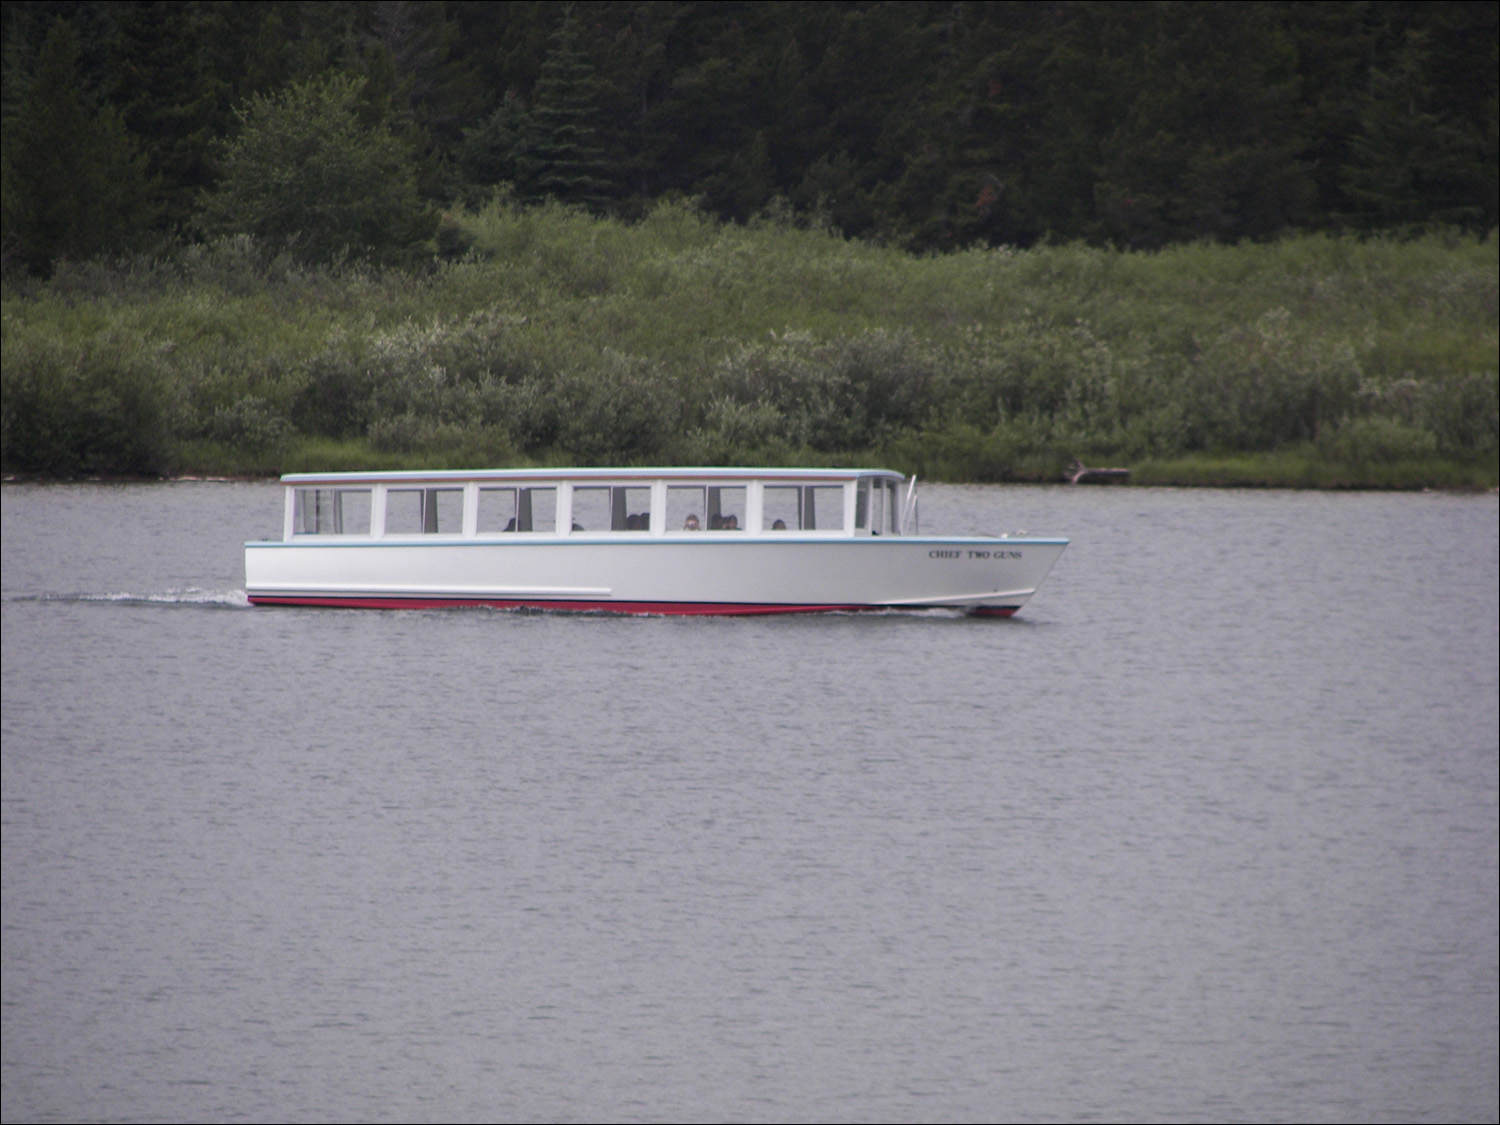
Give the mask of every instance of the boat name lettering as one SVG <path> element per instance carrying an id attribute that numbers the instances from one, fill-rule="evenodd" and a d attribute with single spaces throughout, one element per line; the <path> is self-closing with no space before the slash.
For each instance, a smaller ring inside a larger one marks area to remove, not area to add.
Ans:
<path id="1" fill-rule="evenodd" d="M 929 552 L 929 558 L 940 559 L 956 559 L 964 557 L 971 559 L 1020 559 L 1024 556 L 1020 550 L 933 550 Z"/>

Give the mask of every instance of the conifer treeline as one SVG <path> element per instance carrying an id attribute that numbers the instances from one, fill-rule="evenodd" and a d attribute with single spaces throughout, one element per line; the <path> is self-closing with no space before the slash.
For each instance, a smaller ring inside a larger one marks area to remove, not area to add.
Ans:
<path id="1" fill-rule="evenodd" d="M 364 80 L 352 109 L 363 126 L 395 139 L 426 207 L 478 202 L 503 184 L 522 202 L 550 197 L 631 218 L 662 197 L 691 197 L 713 215 L 739 221 L 764 212 L 803 216 L 846 233 L 921 249 L 1079 239 L 1140 249 L 1197 239 L 1264 239 L 1294 229 L 1385 230 L 1450 225 L 1485 231 L 1497 222 L 1497 4 L 1492 2 L 1002 3 L 362 2 L 9 2 L 3 12 L 4 262 L 44 272 L 55 257 L 87 257 L 201 232 L 248 105 L 346 74 Z M 430 240 L 434 227 L 416 225 L 405 237 Z"/>

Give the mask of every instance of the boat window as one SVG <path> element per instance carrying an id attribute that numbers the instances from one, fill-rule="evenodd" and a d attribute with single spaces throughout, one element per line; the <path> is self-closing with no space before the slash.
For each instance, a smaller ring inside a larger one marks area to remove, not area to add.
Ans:
<path id="1" fill-rule="evenodd" d="M 295 490 L 294 534 L 345 535 L 368 535 L 370 531 L 371 489 L 300 488 Z"/>
<path id="2" fill-rule="evenodd" d="M 873 535 L 888 535 L 894 533 L 894 503 L 895 499 L 894 482 L 865 480 L 860 483 L 857 490 L 855 524 L 856 530 L 864 530 L 867 526 Z"/>
<path id="3" fill-rule="evenodd" d="M 575 486 L 573 490 L 573 529 L 587 531 L 650 532 L 651 487 L 647 486 Z"/>
<path id="4" fill-rule="evenodd" d="M 732 531 L 745 529 L 747 512 L 747 488 L 743 486 L 728 487 L 710 486 L 706 489 L 706 530 Z"/>
<path id="5" fill-rule="evenodd" d="M 900 534 L 899 521 L 899 495 L 896 481 L 886 481 L 884 491 L 886 495 L 885 506 L 885 534 Z"/>
<path id="6" fill-rule="evenodd" d="M 557 529 L 557 487 L 519 488 L 517 498 L 517 530 L 523 532 L 536 532 L 555 533 Z"/>
<path id="7" fill-rule="evenodd" d="M 748 486 L 672 485 L 667 488 L 666 527 L 669 531 L 689 530 L 742 531 L 747 529 Z"/>
<path id="8" fill-rule="evenodd" d="M 666 501 L 666 527 L 668 531 L 689 530 L 701 530 L 705 523 L 705 487 L 696 485 L 692 486 L 668 486 Z"/>
<path id="9" fill-rule="evenodd" d="M 513 532 L 517 530 L 517 488 L 496 488 L 480 487 L 479 492 L 476 530 L 480 534 L 503 532 Z"/>
<path id="10" fill-rule="evenodd" d="M 762 529 L 767 530 L 844 530 L 844 489 L 842 485 L 767 485 L 762 490 Z M 864 491 L 860 492 L 860 502 L 864 503 Z"/>
<path id="11" fill-rule="evenodd" d="M 804 530 L 844 530 L 844 488 L 840 485 L 828 486 L 805 486 L 802 490 L 802 525 Z"/>
<path id="12" fill-rule="evenodd" d="M 764 487 L 762 495 L 762 530 L 800 530 L 802 525 L 801 514 L 801 487 L 793 485 L 788 486 L 777 485 Z"/>
<path id="13" fill-rule="evenodd" d="M 572 494 L 572 530 L 577 531 L 604 531 L 610 529 L 610 489 L 606 487 L 574 487 Z"/>
<path id="14" fill-rule="evenodd" d="M 616 486 L 611 489 L 611 529 L 617 531 L 650 532 L 651 490 L 650 486 Z"/>
<path id="15" fill-rule="evenodd" d="M 463 490 L 459 488 L 429 488 L 425 489 L 390 489 L 387 494 L 385 530 L 387 535 L 424 534 L 457 534 L 462 531 Z"/>
<path id="16" fill-rule="evenodd" d="M 492 534 L 498 532 L 554 532 L 556 527 L 556 488 L 482 487 L 479 491 L 477 521 L 477 533 Z"/>

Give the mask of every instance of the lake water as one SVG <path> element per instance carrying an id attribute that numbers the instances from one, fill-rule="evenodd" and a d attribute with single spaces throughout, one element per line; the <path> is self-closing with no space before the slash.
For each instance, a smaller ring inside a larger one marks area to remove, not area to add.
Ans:
<path id="1" fill-rule="evenodd" d="M 575 617 L 486 611 L 368 612 L 249 608 L 243 597 L 242 540 L 280 535 L 280 489 L 270 484 L 3 486 L 3 1109 L 5 1120 L 228 1121 L 286 1120 L 1493 1121 L 1500 1115 L 1497 882 L 1497 500 L 1495 496 L 929 486 L 923 497 L 924 531 L 1060 533 L 1073 543 L 1023 614 L 1007 622 L 935 615 L 733 619 Z"/>

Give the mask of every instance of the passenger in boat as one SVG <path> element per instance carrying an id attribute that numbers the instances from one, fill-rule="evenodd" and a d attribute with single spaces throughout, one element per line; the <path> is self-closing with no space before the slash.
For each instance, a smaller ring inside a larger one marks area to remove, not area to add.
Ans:
<path id="1" fill-rule="evenodd" d="M 683 526 L 683 530 L 692 531 L 696 531 L 700 530 L 700 524 L 699 519 L 696 514 L 689 514 L 686 518 Z"/>
<path id="2" fill-rule="evenodd" d="M 778 518 L 773 523 L 772 530 L 787 530 L 787 525 L 783 519 Z"/>
<path id="3" fill-rule="evenodd" d="M 731 513 L 723 517 L 721 527 L 722 530 L 738 530 L 737 516 Z"/>

